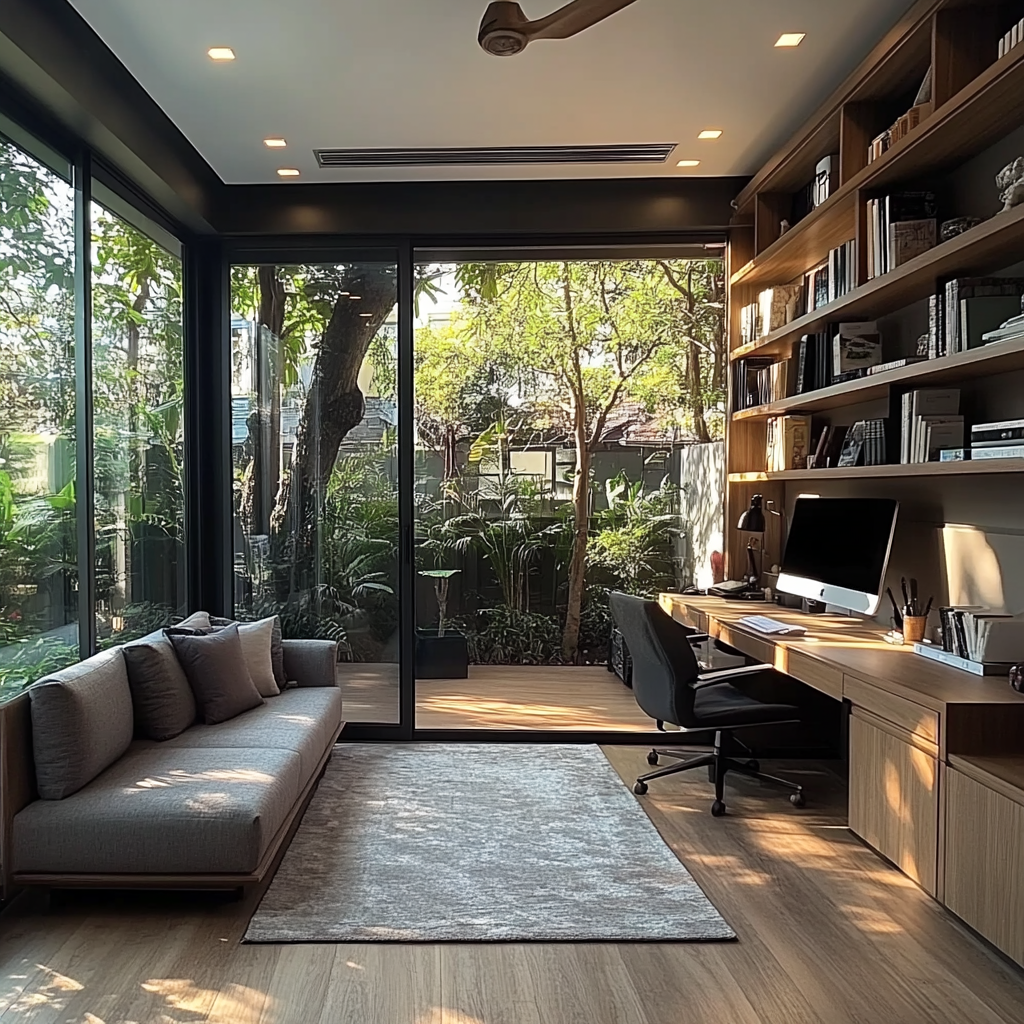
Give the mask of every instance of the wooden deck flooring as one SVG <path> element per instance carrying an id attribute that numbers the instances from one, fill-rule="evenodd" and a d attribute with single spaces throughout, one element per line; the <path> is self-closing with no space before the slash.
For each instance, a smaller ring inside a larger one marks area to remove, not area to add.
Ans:
<path id="1" fill-rule="evenodd" d="M 437 729 L 556 730 L 577 731 L 652 731 L 655 723 L 639 709 L 630 689 L 604 667 L 472 666 L 467 680 L 418 680 L 416 728 Z M 343 689 L 344 713 L 347 722 L 398 723 L 398 682 L 396 665 L 339 664 L 339 683 Z"/>
<path id="2" fill-rule="evenodd" d="M 1003 962 L 918 888 L 854 839 L 845 828 L 843 783 L 835 772 L 805 763 L 787 766 L 804 773 L 810 802 L 797 812 L 778 793 L 744 781 L 729 790 L 730 815 L 719 820 L 709 816 L 709 785 L 701 772 L 653 783 L 642 806 L 740 937 L 734 944 L 240 945 L 257 893 L 232 904 L 207 896 L 71 895 L 49 907 L 39 895 L 22 900 L 0 917 L 0 1022 L 8 1024 L 553 1024 L 1024 1024 L 1024 984 L 1021 972 Z M 614 747 L 605 750 L 626 782 L 646 767 L 644 748 Z M 567 813 L 572 813 L 572 791 L 564 793 Z"/>

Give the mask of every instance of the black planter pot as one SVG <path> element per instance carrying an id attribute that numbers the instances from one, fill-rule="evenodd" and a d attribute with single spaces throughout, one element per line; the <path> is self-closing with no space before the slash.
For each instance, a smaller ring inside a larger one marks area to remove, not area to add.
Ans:
<path id="1" fill-rule="evenodd" d="M 416 678 L 421 679 L 467 678 L 469 661 L 466 637 L 457 631 L 446 630 L 440 637 L 435 631 L 417 629 L 415 672 Z"/>

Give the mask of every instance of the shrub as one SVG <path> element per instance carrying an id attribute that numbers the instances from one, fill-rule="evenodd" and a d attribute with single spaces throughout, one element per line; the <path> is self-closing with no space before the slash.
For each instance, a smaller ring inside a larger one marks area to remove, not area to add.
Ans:
<path id="1" fill-rule="evenodd" d="M 527 665 L 560 664 L 561 630 L 558 620 L 552 616 L 515 610 L 504 606 L 483 610 L 477 615 L 477 626 L 464 626 L 471 662 L 478 664 L 518 664 Z"/>

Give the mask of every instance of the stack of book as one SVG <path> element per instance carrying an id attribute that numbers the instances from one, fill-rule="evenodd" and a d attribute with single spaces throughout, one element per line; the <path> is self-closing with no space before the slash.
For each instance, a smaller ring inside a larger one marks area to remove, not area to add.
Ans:
<path id="1" fill-rule="evenodd" d="M 768 419 L 767 427 L 766 468 L 768 472 L 777 472 L 807 468 L 807 459 L 810 452 L 811 417 L 806 415 L 790 415 Z"/>
<path id="2" fill-rule="evenodd" d="M 867 206 L 867 272 L 869 279 L 880 276 L 900 266 L 936 245 L 937 235 L 936 207 L 935 194 L 929 191 L 895 193 L 885 197 L 869 200 Z"/>
<path id="3" fill-rule="evenodd" d="M 780 285 L 762 290 L 755 301 L 741 308 L 740 325 L 741 344 L 754 342 L 789 323 L 803 312 L 803 284 L 798 282 L 790 285 Z"/>
<path id="4" fill-rule="evenodd" d="M 971 450 L 962 454 L 976 461 L 1009 458 L 1024 458 L 1024 418 L 1004 421 L 976 424 L 971 427 Z M 951 457 L 946 461 L 955 461 Z"/>
<path id="5" fill-rule="evenodd" d="M 856 288 L 856 256 L 855 241 L 851 240 L 830 251 L 828 262 L 828 302 L 834 301 Z"/>
<path id="6" fill-rule="evenodd" d="M 1001 613 L 978 607 L 962 607 L 951 606 L 939 608 L 939 614 L 942 649 L 948 653 L 969 661 L 990 665 L 1005 665 L 1014 663 L 1024 657 L 1024 618 L 1006 613 Z"/>
<path id="7" fill-rule="evenodd" d="M 947 355 L 978 347 L 987 343 L 983 335 L 997 330 L 1001 325 L 1021 312 L 1021 298 L 1024 293 L 1024 278 L 965 278 L 952 279 L 946 283 L 942 294 L 934 297 L 929 303 L 929 355 L 934 347 L 936 355 Z"/>
<path id="8" fill-rule="evenodd" d="M 775 361 L 772 357 L 747 357 L 736 362 L 734 372 L 735 391 L 734 396 L 734 410 L 738 411 L 781 400 L 789 396 L 791 392 L 790 379 L 792 360 Z"/>
<path id="9" fill-rule="evenodd" d="M 948 449 L 962 449 L 964 440 L 964 418 L 959 413 L 960 389 L 919 389 L 902 395 L 901 437 L 901 463 L 906 464 L 942 461 L 941 451 Z"/>
<path id="10" fill-rule="evenodd" d="M 832 382 L 832 356 L 830 336 L 827 331 L 802 336 L 798 345 L 794 389 L 794 394 L 802 394 L 829 386 Z"/>
<path id="11" fill-rule="evenodd" d="M 890 127 L 874 138 L 868 146 L 867 155 L 867 161 L 870 165 L 879 157 L 901 139 L 907 135 L 931 114 L 933 105 L 929 102 L 913 106 Z"/>
<path id="12" fill-rule="evenodd" d="M 870 466 L 883 465 L 886 461 L 885 420 L 881 418 L 856 421 L 846 433 L 839 459 L 837 465 L 841 467 L 850 467 L 860 465 Z"/>
<path id="13" fill-rule="evenodd" d="M 1000 38 L 998 46 L 998 58 L 1001 58 L 1019 45 L 1024 41 L 1024 17 L 1017 22 Z"/>
<path id="14" fill-rule="evenodd" d="M 827 468 L 836 466 L 844 450 L 848 428 L 840 425 L 824 425 L 814 445 L 814 451 L 809 462 L 809 468 Z"/>

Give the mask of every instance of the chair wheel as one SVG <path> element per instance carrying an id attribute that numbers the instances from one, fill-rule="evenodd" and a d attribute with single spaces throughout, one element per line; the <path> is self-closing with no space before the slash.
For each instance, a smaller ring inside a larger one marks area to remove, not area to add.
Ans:
<path id="1" fill-rule="evenodd" d="M 648 785 L 641 780 L 637 780 L 633 787 L 633 792 L 638 795 L 645 795 L 648 791 Z"/>
<path id="2" fill-rule="evenodd" d="M 805 804 L 805 799 L 802 792 L 796 792 L 790 796 L 790 802 L 795 807 L 803 807 Z"/>
<path id="3" fill-rule="evenodd" d="M 724 802 L 720 800 L 715 800 L 711 808 L 712 815 L 716 817 L 722 817 L 726 812 L 726 806 Z"/>
<path id="4" fill-rule="evenodd" d="M 659 756 L 656 751 L 652 750 L 647 756 L 647 762 L 651 765 L 659 765 Z"/>

